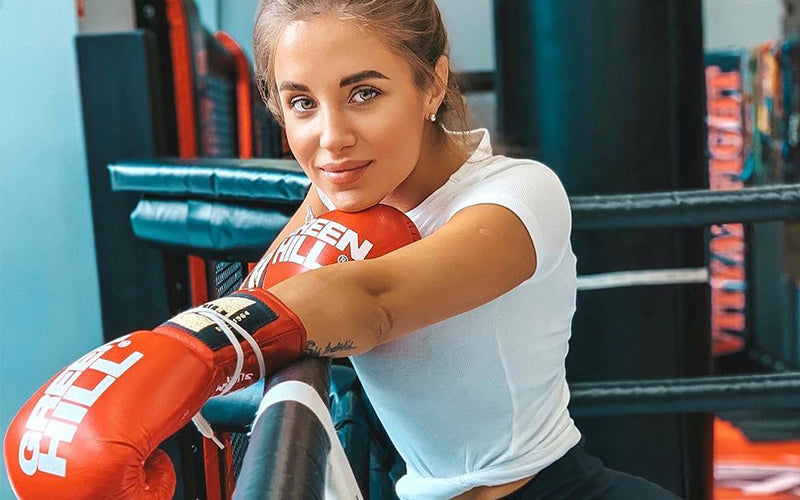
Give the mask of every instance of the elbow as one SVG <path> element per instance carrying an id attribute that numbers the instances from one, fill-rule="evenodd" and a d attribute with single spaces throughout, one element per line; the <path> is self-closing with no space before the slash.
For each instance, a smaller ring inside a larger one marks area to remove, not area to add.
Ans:
<path id="1" fill-rule="evenodd" d="M 380 259 L 360 261 L 360 272 L 358 274 L 361 292 L 365 295 L 365 303 L 367 307 L 362 308 L 368 323 L 368 327 L 371 344 L 370 349 L 387 342 L 393 338 L 395 323 L 395 313 L 388 300 L 393 296 L 391 283 L 392 281 L 385 271 L 379 264 Z"/>
<path id="2" fill-rule="evenodd" d="M 393 330 L 394 320 L 391 310 L 377 300 L 376 311 L 376 317 L 374 333 L 374 346 L 380 345 L 386 342 L 390 339 Z"/>
<path id="3" fill-rule="evenodd" d="M 373 297 L 369 297 L 368 302 L 362 302 L 353 309 L 354 321 L 347 327 L 351 332 L 359 332 L 353 336 L 357 347 L 355 352 L 351 352 L 347 355 L 358 355 L 368 352 L 389 340 L 393 327 L 393 318 L 390 310 Z"/>

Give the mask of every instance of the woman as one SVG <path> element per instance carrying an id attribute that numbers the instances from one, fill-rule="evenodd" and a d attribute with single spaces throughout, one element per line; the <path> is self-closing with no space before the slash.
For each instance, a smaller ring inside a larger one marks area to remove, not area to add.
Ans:
<path id="1" fill-rule="evenodd" d="M 355 212 L 382 202 L 405 212 L 418 227 L 423 239 L 380 258 L 302 274 L 269 289 L 303 319 L 308 337 L 308 354 L 349 356 L 377 413 L 406 464 L 409 473 L 396 484 L 400 498 L 675 498 L 672 494 L 638 478 L 608 470 L 582 451 L 581 437 L 567 410 L 569 396 L 564 369 L 576 293 L 575 257 L 570 246 L 571 215 L 568 199 L 556 174 L 540 163 L 493 155 L 487 130 L 466 131 L 464 103 L 450 74 L 447 34 L 434 0 L 268 0 L 261 5 L 253 35 L 260 91 L 273 115 L 284 126 L 291 150 L 313 185 L 303 203 L 266 255 L 312 212 L 316 215 L 332 209 Z M 324 350 L 329 344 L 340 347 L 334 354 Z"/>

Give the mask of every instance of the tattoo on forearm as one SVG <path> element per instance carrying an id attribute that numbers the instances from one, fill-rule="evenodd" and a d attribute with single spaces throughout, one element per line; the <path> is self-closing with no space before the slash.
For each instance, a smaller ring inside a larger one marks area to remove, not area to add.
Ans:
<path id="1" fill-rule="evenodd" d="M 306 346 L 304 350 L 304 354 L 311 356 L 320 356 L 320 350 L 316 345 L 314 341 L 309 340 L 306 342 Z"/>
<path id="2" fill-rule="evenodd" d="M 327 357 L 339 352 L 352 350 L 356 348 L 354 341 L 350 340 L 339 341 L 335 344 L 329 342 L 323 347 L 318 345 L 312 340 L 307 340 L 304 352 L 307 355 L 319 357 Z"/>

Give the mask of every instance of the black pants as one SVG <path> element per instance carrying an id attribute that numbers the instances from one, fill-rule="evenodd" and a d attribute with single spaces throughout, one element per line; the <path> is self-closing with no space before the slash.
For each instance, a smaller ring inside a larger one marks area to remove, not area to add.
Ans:
<path id="1" fill-rule="evenodd" d="M 604 466 L 600 460 L 586 453 L 583 448 L 584 438 L 561 458 L 541 471 L 531 480 L 518 490 L 503 498 L 503 500 L 619 500 L 673 500 L 681 498 L 656 485 L 638 477 L 612 470 Z"/>

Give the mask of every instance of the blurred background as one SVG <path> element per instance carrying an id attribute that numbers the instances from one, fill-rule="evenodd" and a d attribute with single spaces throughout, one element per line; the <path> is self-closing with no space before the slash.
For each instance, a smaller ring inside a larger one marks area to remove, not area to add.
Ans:
<path id="1" fill-rule="evenodd" d="M 500 151 L 541 160 L 560 174 L 570 196 L 706 188 L 721 189 L 799 181 L 800 50 L 795 38 L 800 28 L 800 0 L 580 0 L 566 1 L 438 0 L 450 33 L 453 67 L 465 89 L 473 125 L 488 128 Z M 185 257 L 148 247 L 134 250 L 125 212 L 121 224 L 105 216 L 120 208 L 108 185 L 106 164 L 132 157 L 244 157 L 224 119 L 197 134 L 194 150 L 181 141 L 175 99 L 141 98 L 149 81 L 156 94 L 171 88 L 158 82 L 170 72 L 170 48 L 162 25 L 169 7 L 155 0 L 0 0 L 0 428 L 5 429 L 21 404 L 55 372 L 85 352 L 135 326 L 154 326 L 173 310 L 188 278 L 170 264 Z M 800 369 L 800 317 L 797 313 L 799 265 L 797 229 L 792 223 L 726 224 L 707 229 L 612 235 L 573 234 L 580 275 L 619 270 L 698 265 L 710 268 L 711 283 L 683 292 L 669 288 L 645 298 L 636 289 L 586 294 L 580 299 L 568 369 L 572 381 L 688 375 L 776 372 Z M 800 498 L 800 432 L 796 412 L 751 414 L 651 417 L 611 422 L 588 418 L 578 424 L 590 436 L 589 448 L 611 465 L 643 475 L 691 498 L 708 498 L 712 462 L 717 465 L 715 498 L 738 498 L 749 490 L 752 498 Z M 248 63 L 252 61 L 251 37 L 258 0 L 183 0 L 181 7 L 196 16 L 189 50 L 202 53 L 212 73 L 232 72 L 231 56 L 237 43 Z M 287 158 L 279 130 L 254 100 L 252 158 Z M 205 92 L 234 93 L 235 79 L 207 79 Z M 747 474 L 724 466 L 729 457 L 749 455 L 755 465 Z M 619 428 L 630 429 L 627 445 L 604 441 Z M 14 498 L 4 473 L 0 498 Z M 140 39 L 119 35 L 136 31 L 156 33 Z M 203 38 L 221 31 L 229 34 L 213 43 Z M 149 277 L 127 285 L 123 280 L 136 275 Z M 164 302 L 155 312 L 144 299 Z M 147 288 L 155 280 L 176 285 Z M 108 288 L 116 303 L 102 302 Z M 199 106 L 201 121 L 214 119 Z M 629 313 L 635 302 L 644 312 Z M 131 84 L 125 93 L 109 92 Z"/>

